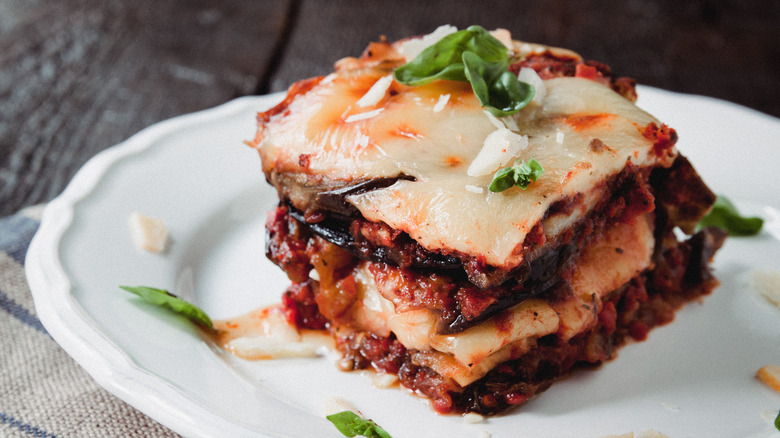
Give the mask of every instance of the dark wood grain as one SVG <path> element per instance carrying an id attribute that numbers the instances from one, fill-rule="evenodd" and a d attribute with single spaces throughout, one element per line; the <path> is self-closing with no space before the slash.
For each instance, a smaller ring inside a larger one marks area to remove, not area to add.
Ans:
<path id="1" fill-rule="evenodd" d="M 429 1 L 405 0 L 378 3 L 353 0 L 323 3 L 316 0 L 303 0 L 296 25 L 283 59 L 271 80 L 271 90 L 282 90 L 294 80 L 327 73 L 338 58 L 349 55 L 358 56 L 368 42 L 384 34 L 391 40 L 432 31 L 438 24 L 453 24 L 460 28 L 473 24 L 480 24 L 487 28 L 503 27 L 511 30 L 515 38 L 573 49 L 589 59 L 595 59 L 610 64 L 615 72 L 636 78 L 640 83 L 680 92 L 706 95 L 736 102 L 776 116 L 780 115 L 780 1 L 696 1 L 658 0 L 607 2 L 595 0 L 513 1 Z"/>
<path id="2" fill-rule="evenodd" d="M 144 127 L 173 116 L 215 106 L 236 97 L 255 93 L 261 76 L 265 75 L 276 46 L 283 40 L 290 4 L 284 0 L 255 3 L 248 9 L 242 0 L 213 2 L 136 0 L 131 2 L 92 0 L 52 2 L 16 2 L 3 0 L 0 4 L 0 183 L 0 216 L 14 212 L 23 206 L 49 200 L 61 191 L 80 166 L 94 154 L 127 138 Z"/>
<path id="3" fill-rule="evenodd" d="M 587 0 L 518 1 L 412 0 L 383 1 L 353 0 L 222 1 L 142 0 L 131 2 L 91 0 L 0 0 L 0 217 L 22 207 L 46 201 L 59 194 L 78 168 L 91 156 L 159 120 L 213 106 L 242 95 L 283 90 L 295 80 L 328 73 L 338 58 L 359 55 L 368 42 L 385 35 L 391 40 L 430 32 L 442 23 L 463 27 L 473 24 L 511 29 L 515 38 L 570 48 L 589 58 L 609 63 L 616 73 L 635 77 L 641 83 L 679 92 L 700 94 L 728 100 L 780 117 L 780 2 L 753 0 L 650 0 L 618 2 Z"/>

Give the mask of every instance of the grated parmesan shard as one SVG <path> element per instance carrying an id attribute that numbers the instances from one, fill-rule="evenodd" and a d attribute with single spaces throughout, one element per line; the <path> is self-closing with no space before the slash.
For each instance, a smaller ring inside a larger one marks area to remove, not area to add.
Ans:
<path id="1" fill-rule="evenodd" d="M 726 235 L 710 228 L 678 240 L 674 229 L 687 229 L 707 212 L 716 198 L 676 148 L 676 132 L 635 105 L 634 80 L 617 77 L 602 63 L 586 61 L 572 51 L 512 40 L 507 30 L 493 32 L 499 39 L 493 47 L 506 47 L 508 71 L 536 89 L 533 100 L 513 115 L 496 118 L 481 105 L 468 81 L 436 80 L 412 87 L 393 80 L 393 71 L 436 42 L 457 32 L 447 25 L 427 36 L 395 42 L 375 42 L 358 58 L 343 58 L 327 80 L 309 80 L 293 86 L 282 104 L 259 115 L 258 135 L 252 145 L 259 153 L 266 178 L 279 192 L 279 205 L 268 214 L 266 255 L 286 272 L 292 283 L 283 296 L 284 316 L 298 330 L 318 330 L 332 335 L 344 369 L 374 369 L 430 400 L 435 411 L 491 415 L 522 404 L 576 367 L 612 360 L 625 342 L 645 339 L 652 327 L 671 322 L 676 308 L 711 292 L 718 284 L 708 265 Z M 496 170 L 534 159 L 545 171 L 528 185 L 495 192 L 489 190 Z"/>
<path id="2" fill-rule="evenodd" d="M 155 253 L 161 253 L 165 251 L 169 238 L 169 229 L 161 219 L 150 217 L 137 212 L 132 212 L 128 220 L 131 234 L 134 243 L 138 248 Z"/>

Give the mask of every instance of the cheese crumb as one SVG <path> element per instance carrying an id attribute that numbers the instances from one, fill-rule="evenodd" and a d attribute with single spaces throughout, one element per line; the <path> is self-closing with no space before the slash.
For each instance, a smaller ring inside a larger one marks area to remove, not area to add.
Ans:
<path id="1" fill-rule="evenodd" d="M 362 108 L 364 107 L 373 106 L 380 102 L 384 97 L 387 91 L 390 87 L 393 81 L 393 75 L 388 75 L 382 77 L 375 82 L 372 86 L 357 102 L 357 106 Z"/>
<path id="2" fill-rule="evenodd" d="M 370 372 L 372 373 L 371 380 L 374 387 L 384 389 L 392 387 L 399 380 L 398 376 L 394 374 L 374 372 Z"/>
<path id="3" fill-rule="evenodd" d="M 368 136 L 361 133 L 358 138 L 358 145 L 362 147 L 367 147 L 369 143 L 370 138 Z"/>
<path id="4" fill-rule="evenodd" d="M 557 143 L 562 145 L 564 143 L 565 133 L 559 130 L 556 134 L 556 141 Z"/>
<path id="5" fill-rule="evenodd" d="M 488 135 L 485 140 L 482 148 L 470 165 L 467 171 L 468 176 L 480 176 L 487 175 L 506 165 L 528 146 L 528 137 L 526 136 L 517 134 L 505 128 L 500 128 Z"/>
<path id="6" fill-rule="evenodd" d="M 443 110 L 448 102 L 450 97 L 450 94 L 443 94 L 441 95 L 440 95 L 437 102 L 434 106 L 433 108 L 433 112 L 437 113 Z"/>
<path id="7" fill-rule="evenodd" d="M 767 271 L 761 270 L 753 270 L 750 275 L 750 282 L 753 289 L 770 303 L 776 307 L 780 308 L 780 272 L 772 270 Z"/>
<path id="8" fill-rule="evenodd" d="M 543 81 L 538 74 L 533 68 L 523 67 L 518 74 L 518 80 L 529 84 L 534 87 L 534 96 L 531 101 L 541 106 L 546 96 L 546 87 Z"/>
<path id="9" fill-rule="evenodd" d="M 759 411 L 759 414 L 760 418 L 770 425 L 773 425 L 775 419 L 778 414 L 777 410 L 771 409 L 763 409 Z"/>
<path id="10" fill-rule="evenodd" d="M 520 53 L 535 53 L 535 52 L 538 48 L 530 44 L 526 43 L 522 43 L 519 49 Z"/>
<path id="11" fill-rule="evenodd" d="M 674 227 L 673 230 L 674 235 L 678 242 L 682 242 L 688 239 L 688 235 L 679 227 Z"/>
<path id="12" fill-rule="evenodd" d="M 465 189 L 470 192 L 480 194 L 484 192 L 484 190 L 482 187 L 471 185 L 465 185 Z"/>
<path id="13" fill-rule="evenodd" d="M 349 116 L 345 119 L 345 123 L 350 123 L 367 119 L 371 118 L 376 116 L 384 110 L 384 108 L 377 108 L 377 109 L 361 113 L 355 114 Z"/>
<path id="14" fill-rule="evenodd" d="M 399 49 L 400 53 L 405 57 L 406 63 L 417 57 L 420 53 L 428 47 L 436 43 L 448 35 L 457 32 L 457 27 L 450 25 L 442 25 L 431 33 L 426 35 L 421 38 L 416 38 L 410 39 L 400 44 Z"/>
<path id="15" fill-rule="evenodd" d="M 132 238 L 136 246 L 147 251 L 156 253 L 160 253 L 164 251 L 167 245 L 169 238 L 169 232 L 167 227 L 162 220 L 144 215 L 138 212 L 132 212 L 129 218 L 129 224 Z"/>
<path id="16" fill-rule="evenodd" d="M 512 40 L 510 30 L 499 28 L 488 32 L 491 34 L 491 35 L 505 45 L 507 49 L 512 54 L 514 51 L 513 41 Z"/>
<path id="17" fill-rule="evenodd" d="M 234 339 L 227 344 L 227 348 L 238 356 L 247 359 L 268 359 L 317 357 L 319 355 L 318 351 L 319 345 L 297 341 L 286 341 L 272 337 L 262 336 L 248 336 Z"/>
<path id="18" fill-rule="evenodd" d="M 493 115 L 493 114 L 486 110 L 482 112 L 487 116 L 490 121 L 497 129 L 501 129 L 506 128 L 506 125 L 499 119 Z"/>
<path id="19" fill-rule="evenodd" d="M 470 412 L 463 415 L 463 419 L 465 423 L 472 424 L 480 423 L 484 421 L 485 417 L 479 414 L 472 412 Z"/>
<path id="20" fill-rule="evenodd" d="M 484 110 L 483 112 L 488 118 L 493 125 L 498 129 L 503 129 L 505 128 L 515 132 L 519 131 L 519 127 L 516 120 L 513 117 L 509 116 L 498 118 L 488 111 Z"/>
<path id="21" fill-rule="evenodd" d="M 758 379 L 767 385 L 775 391 L 780 392 L 780 366 L 774 365 L 768 365 L 762 367 L 757 371 L 756 375 Z"/>
<path id="22" fill-rule="evenodd" d="M 325 399 L 323 405 L 325 417 L 331 415 L 345 411 L 350 411 L 354 412 L 362 417 L 362 413 L 351 403 L 345 399 L 339 397 L 333 396 Z"/>
<path id="23" fill-rule="evenodd" d="M 511 116 L 507 116 L 500 119 L 505 126 L 505 127 L 511 131 L 518 132 L 520 131 L 519 124 L 518 126 L 516 119 Z"/>

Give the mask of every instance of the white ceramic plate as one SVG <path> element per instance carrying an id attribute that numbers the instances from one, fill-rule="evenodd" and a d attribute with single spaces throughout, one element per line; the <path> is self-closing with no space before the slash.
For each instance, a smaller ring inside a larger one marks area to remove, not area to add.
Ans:
<path id="1" fill-rule="evenodd" d="M 760 384 L 753 375 L 761 365 L 780 363 L 780 312 L 755 294 L 747 281 L 753 269 L 780 270 L 780 254 L 775 177 L 780 161 L 777 146 L 780 135 L 780 120 L 726 102 L 641 87 L 639 104 L 678 130 L 681 147 L 716 192 L 727 194 L 747 212 L 775 219 L 759 237 L 730 239 L 717 257 L 716 270 L 723 284 L 711 297 L 682 309 L 674 323 L 652 331 L 648 340 L 622 349 L 619 358 L 594 370 L 579 371 L 513 412 L 475 424 L 467 424 L 458 416 L 437 416 L 421 400 L 399 389 L 375 389 L 366 375 L 338 372 L 327 358 L 245 362 L 214 350 L 187 321 L 144 304 L 119 289 L 117 285 L 145 285 L 167 288 L 200 305 L 216 319 L 234 316 L 263 305 L 277 302 L 288 280 L 263 257 L 264 213 L 275 204 L 275 192 L 265 184 L 256 152 L 241 143 L 254 136 L 254 114 L 281 99 L 280 95 L 240 99 L 217 108 L 163 122 L 96 156 L 80 171 L 62 195 L 48 205 L 25 265 L 39 316 L 49 332 L 103 387 L 177 432 L 190 437 L 261 436 L 341 436 L 324 418 L 324 404 L 333 397 L 345 398 L 397 438 L 426 436 L 477 437 L 485 430 L 493 436 L 588 437 L 654 429 L 675 437 L 777 436 L 771 424 L 780 406 L 780 396 Z M 135 249 L 126 224 L 132 210 L 160 218 L 169 225 L 173 240 L 167 253 L 158 256 Z"/>

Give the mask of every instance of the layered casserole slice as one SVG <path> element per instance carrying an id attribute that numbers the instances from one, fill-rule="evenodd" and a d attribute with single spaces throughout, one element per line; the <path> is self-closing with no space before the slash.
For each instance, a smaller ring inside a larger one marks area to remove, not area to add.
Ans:
<path id="1" fill-rule="evenodd" d="M 435 411 L 492 414 L 522 403 L 577 365 L 609 361 L 626 341 L 644 339 L 651 328 L 670 321 L 679 306 L 708 293 L 717 285 L 708 264 L 725 237 L 721 231 L 693 229 L 716 198 L 676 148 L 676 132 L 636 106 L 635 81 L 614 75 L 605 64 L 585 60 L 571 51 L 512 40 L 507 30 L 487 32 L 477 27 L 453 61 L 468 72 L 440 75 L 429 81 L 409 81 L 401 66 L 447 55 L 442 47 L 464 35 L 444 26 L 426 37 L 372 43 L 360 57 L 338 60 L 334 74 L 296 82 L 279 105 L 258 115 L 258 133 L 252 144 L 259 152 L 266 178 L 279 192 L 279 205 L 267 215 L 267 255 L 293 282 L 282 298 L 286 317 L 296 327 L 330 332 L 348 370 L 369 368 L 397 376 L 403 386 L 431 400 Z M 469 51 L 481 52 L 477 38 L 489 38 L 506 59 L 484 63 L 506 66 L 485 81 L 490 91 L 521 86 L 525 101 L 518 107 L 481 99 Z"/>

